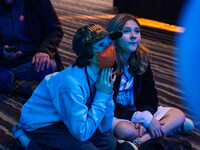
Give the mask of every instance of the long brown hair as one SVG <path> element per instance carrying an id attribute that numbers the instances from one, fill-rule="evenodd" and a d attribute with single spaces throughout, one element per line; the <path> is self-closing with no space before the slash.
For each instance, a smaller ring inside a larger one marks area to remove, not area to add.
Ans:
<path id="1" fill-rule="evenodd" d="M 140 43 L 136 51 L 132 52 L 130 56 L 128 61 L 129 69 L 128 71 L 133 75 L 139 75 L 143 74 L 146 70 L 147 69 L 149 60 L 151 55 L 149 50 Z M 136 22 L 140 28 L 140 25 L 137 19 L 133 16 L 129 14 L 119 14 L 117 15 L 109 21 L 107 28 L 108 33 L 109 32 L 116 31 L 122 31 L 123 28 L 125 24 L 128 20 L 132 20 Z M 116 47 L 116 54 L 117 70 L 120 70 L 118 71 L 123 72 L 124 68 L 124 65 L 127 64 L 123 59 L 121 53 L 121 48 L 119 45 L 119 40 L 115 40 L 114 43 Z"/>

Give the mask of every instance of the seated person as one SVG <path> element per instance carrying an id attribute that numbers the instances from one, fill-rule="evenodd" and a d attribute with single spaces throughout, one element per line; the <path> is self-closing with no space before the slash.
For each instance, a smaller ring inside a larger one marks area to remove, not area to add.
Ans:
<path id="1" fill-rule="evenodd" d="M 183 112 L 177 108 L 167 107 L 158 106 L 158 99 L 157 92 L 153 78 L 150 63 L 150 51 L 141 44 L 140 25 L 134 16 L 127 14 L 119 14 L 109 21 L 107 28 L 107 32 L 122 31 L 123 36 L 114 42 L 116 47 L 116 60 L 117 64 L 116 68 L 121 74 L 117 76 L 113 89 L 114 90 L 114 94 L 113 98 L 115 103 L 115 117 L 113 121 L 112 127 L 112 131 L 113 135 L 120 139 L 133 141 L 132 145 L 136 149 L 138 149 L 139 145 L 144 142 L 154 137 L 167 136 L 183 125 L 185 131 L 190 131 L 194 129 L 194 125 L 192 121 L 188 119 L 185 120 L 185 116 Z"/>
<path id="2" fill-rule="evenodd" d="M 116 148 L 116 139 L 106 132 L 110 129 L 114 115 L 114 110 L 113 93 L 112 89 L 116 75 L 112 76 L 112 70 L 111 68 L 115 62 L 115 52 L 113 49 L 112 41 L 122 36 L 122 33 L 117 31 L 109 33 L 103 28 L 101 26 L 94 24 L 89 24 L 78 29 L 73 38 L 73 49 L 78 56 L 75 63 L 63 71 L 54 73 L 46 76 L 33 93 L 29 100 L 22 106 L 20 122 L 24 133 L 20 135 L 16 133 L 20 131 L 20 123 L 13 127 L 13 133 L 20 143 L 29 149 L 30 149 L 37 145 L 41 149 L 69 149 L 74 150 L 79 149 L 96 150 L 94 149 L 111 150 Z"/>
<path id="3" fill-rule="evenodd" d="M 57 49 L 63 35 L 60 22 L 49 0 L 40 0 L 42 1 L 34 0 L 0 0 L 0 92 L 10 92 L 24 86 L 25 92 L 24 94 L 28 94 L 28 98 L 33 92 L 26 93 L 28 88 L 24 85 L 29 82 L 23 82 L 23 80 L 28 81 L 37 80 L 35 81 L 40 81 L 48 74 L 56 71 L 57 70 L 62 70 L 63 68 Z"/>

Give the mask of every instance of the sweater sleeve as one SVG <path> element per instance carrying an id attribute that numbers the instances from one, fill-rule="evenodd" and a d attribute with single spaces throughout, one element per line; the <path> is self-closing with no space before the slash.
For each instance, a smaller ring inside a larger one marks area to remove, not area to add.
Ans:
<path id="1" fill-rule="evenodd" d="M 139 112 L 141 111 L 136 111 L 133 115 L 131 119 L 131 122 L 136 123 L 143 123 L 145 127 L 148 127 L 151 122 L 151 121 L 153 117 L 153 116 L 150 112 L 146 110 L 147 111 Z"/>
<path id="2" fill-rule="evenodd" d="M 69 88 L 69 91 L 62 92 L 60 95 L 59 102 L 60 100 L 61 117 L 63 121 L 66 125 L 68 128 L 70 132 L 77 140 L 82 141 L 87 141 L 94 133 L 99 126 L 102 121 L 103 120 L 106 108 L 106 102 L 109 98 L 110 96 L 97 91 L 94 97 L 94 101 L 91 103 L 91 107 L 89 109 L 86 105 L 86 101 L 87 97 L 84 97 L 83 90 L 80 85 L 76 85 L 74 89 L 72 86 L 70 90 Z M 110 124 L 105 122 L 103 126 L 108 124 Z M 109 127 L 105 127 L 106 129 Z M 74 81 L 69 81 L 72 82 Z"/>
<path id="3" fill-rule="evenodd" d="M 99 127 L 100 132 L 101 132 L 103 133 L 108 131 L 111 127 L 113 121 L 114 115 L 115 103 L 114 105 L 113 99 L 113 95 L 111 95 L 108 100 L 106 104 L 105 116 L 104 117 Z"/>

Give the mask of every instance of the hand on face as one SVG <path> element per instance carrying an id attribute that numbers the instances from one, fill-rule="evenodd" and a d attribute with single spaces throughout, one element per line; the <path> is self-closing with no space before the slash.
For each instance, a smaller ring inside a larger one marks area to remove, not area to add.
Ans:
<path id="1" fill-rule="evenodd" d="M 116 78 L 116 73 L 113 77 L 112 74 L 112 69 L 110 68 L 106 68 L 102 69 L 101 73 L 96 82 L 96 90 L 105 94 L 106 94 L 110 95 L 112 92 L 114 82 Z"/>
<path id="2" fill-rule="evenodd" d="M 39 53 L 36 53 L 32 60 L 32 64 L 35 64 L 35 68 L 37 72 L 43 71 L 45 68 L 45 66 L 48 70 L 50 63 L 50 58 L 48 54 L 41 52 L 37 52 Z"/>

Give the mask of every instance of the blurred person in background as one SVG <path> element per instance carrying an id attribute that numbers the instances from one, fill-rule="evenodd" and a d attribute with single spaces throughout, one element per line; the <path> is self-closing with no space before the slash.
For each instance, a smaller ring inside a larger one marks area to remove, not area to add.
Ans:
<path id="1" fill-rule="evenodd" d="M 200 81 L 199 77 L 200 73 L 200 66 L 199 68 L 200 60 L 200 52 L 199 48 L 200 38 L 199 39 L 200 34 L 200 30 L 199 26 L 200 22 L 200 11 L 199 7 L 200 5 L 200 1 L 198 0 L 195 0 L 191 1 L 185 1 L 179 16 L 179 25 L 185 28 L 185 32 L 177 35 L 178 42 L 177 40 L 176 45 L 178 47 L 178 51 L 176 55 L 178 59 L 177 68 L 179 72 L 180 79 L 179 84 L 181 89 L 183 90 L 186 101 L 185 105 L 189 106 L 192 111 L 196 116 L 197 120 L 196 124 L 199 129 L 200 125 L 198 122 L 200 122 L 200 108 L 199 110 L 200 102 Z"/>
<path id="2" fill-rule="evenodd" d="M 29 98 L 35 88 L 42 79 L 48 74 L 56 71 L 62 70 L 63 66 L 57 49 L 61 41 L 63 36 L 63 32 L 61 28 L 61 24 L 54 10 L 50 0 L 0 0 L 0 92 L 13 92 L 24 96 L 27 98 Z"/>

